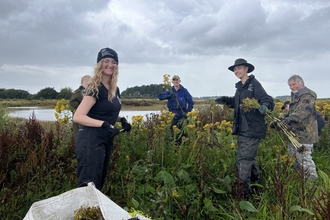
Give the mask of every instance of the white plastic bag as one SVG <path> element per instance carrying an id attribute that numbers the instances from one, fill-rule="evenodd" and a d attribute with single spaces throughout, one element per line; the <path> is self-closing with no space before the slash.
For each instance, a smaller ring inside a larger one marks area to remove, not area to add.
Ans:
<path id="1" fill-rule="evenodd" d="M 116 204 L 101 192 L 95 188 L 94 184 L 90 183 L 85 187 L 80 187 L 66 192 L 57 196 L 53 197 L 33 203 L 23 220 L 67 220 L 74 219 L 75 215 L 75 211 L 82 207 L 99 207 L 105 220 L 126 220 L 132 218 L 126 211 Z M 138 219 L 144 220 L 142 219 L 148 220 L 144 217 L 139 215 Z"/>

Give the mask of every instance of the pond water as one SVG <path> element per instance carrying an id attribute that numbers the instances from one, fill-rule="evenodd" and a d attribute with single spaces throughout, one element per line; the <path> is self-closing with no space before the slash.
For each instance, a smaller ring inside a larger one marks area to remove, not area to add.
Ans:
<path id="1" fill-rule="evenodd" d="M 37 120 L 46 121 L 56 121 L 56 119 L 54 113 L 54 109 L 48 109 L 37 107 L 8 107 L 9 111 L 9 116 L 12 117 L 16 117 L 28 119 L 33 115 L 33 111 L 35 115 Z M 132 121 L 132 117 L 135 116 L 142 115 L 146 120 L 146 117 L 153 113 L 155 114 L 159 114 L 162 112 L 158 111 L 121 111 L 119 115 L 123 117 L 126 117 L 130 122 Z"/>

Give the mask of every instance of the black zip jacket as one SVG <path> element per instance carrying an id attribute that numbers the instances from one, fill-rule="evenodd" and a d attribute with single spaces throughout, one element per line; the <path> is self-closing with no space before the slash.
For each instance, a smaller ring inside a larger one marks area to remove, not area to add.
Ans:
<path id="1" fill-rule="evenodd" d="M 260 113 L 258 109 L 252 110 L 248 112 L 244 112 L 240 107 L 244 98 L 251 98 L 257 99 L 260 105 L 265 105 L 269 110 L 273 110 L 274 106 L 274 102 L 272 97 L 268 95 L 258 80 L 251 74 L 248 79 L 243 85 L 240 80 L 236 85 L 236 91 L 235 96 L 231 98 L 229 103 L 227 103 L 229 107 L 234 108 L 234 120 L 232 132 L 233 135 L 239 135 L 247 137 L 260 138 L 265 138 L 266 134 L 266 129 L 267 127 L 265 123 L 264 115 Z"/>

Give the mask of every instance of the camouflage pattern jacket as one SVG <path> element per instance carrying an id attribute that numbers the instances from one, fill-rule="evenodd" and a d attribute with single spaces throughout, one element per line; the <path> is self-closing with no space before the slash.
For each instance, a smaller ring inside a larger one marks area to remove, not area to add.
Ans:
<path id="1" fill-rule="evenodd" d="M 288 113 L 284 114 L 284 122 L 288 124 L 292 130 L 297 136 L 297 140 L 302 144 L 312 144 L 318 142 L 318 131 L 317 122 L 315 116 L 315 103 L 317 96 L 315 92 L 311 90 L 306 87 L 304 87 L 295 94 L 291 92 L 291 100 L 289 109 Z"/>

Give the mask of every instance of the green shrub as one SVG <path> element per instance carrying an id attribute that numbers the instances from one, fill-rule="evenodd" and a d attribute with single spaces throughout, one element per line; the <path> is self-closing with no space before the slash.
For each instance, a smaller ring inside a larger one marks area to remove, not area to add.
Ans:
<path id="1" fill-rule="evenodd" d="M 2 107 L 0 107 L 0 130 L 3 130 L 8 121 L 8 114 L 6 108 Z"/>

